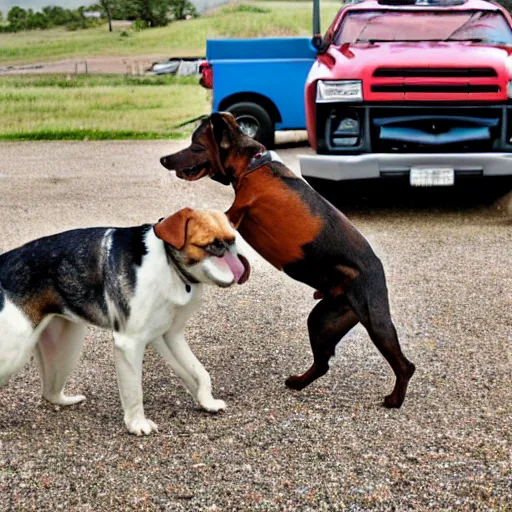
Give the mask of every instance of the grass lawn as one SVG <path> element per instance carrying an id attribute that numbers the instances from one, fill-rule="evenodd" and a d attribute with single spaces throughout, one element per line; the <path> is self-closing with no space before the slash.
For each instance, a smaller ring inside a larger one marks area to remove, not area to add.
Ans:
<path id="1" fill-rule="evenodd" d="M 85 75 L 73 76 L 69 80 L 62 76 L 35 76 L 0 77 L 0 140 L 26 140 L 131 139 L 182 138 L 188 135 L 193 127 L 175 128 L 179 123 L 209 112 L 210 106 L 207 91 L 197 85 L 197 77 L 127 77 L 116 75 Z"/>
<path id="2" fill-rule="evenodd" d="M 119 75 L 82 75 L 74 76 L 25 75 L 21 76 L 0 76 L 0 140 L 117 139 L 178 138 L 187 136 L 193 127 L 175 128 L 177 124 L 210 112 L 209 93 L 199 86 L 197 77 L 127 77 Z M 283 1 L 251 2 L 226 6 L 198 19 L 172 23 L 167 27 L 136 32 L 129 30 L 125 36 L 120 31 L 109 33 L 106 26 L 72 32 L 62 29 L 5 34 L 0 34 L 0 65 L 21 64 L 91 56 L 129 56 L 159 54 L 171 56 L 204 56 L 207 38 L 231 38 L 311 35 L 311 2 Z M 322 17 L 325 29 L 342 4 L 322 1 Z"/>
<path id="3" fill-rule="evenodd" d="M 205 56 L 206 38 L 233 38 L 311 35 L 311 2 L 284 2 L 266 1 L 244 3 L 261 8 L 265 12 L 248 12 L 239 5 L 222 7 L 209 14 L 193 20 L 175 22 L 166 27 L 135 32 L 129 29 L 124 36 L 121 31 L 109 33 L 106 25 L 100 27 L 72 32 L 62 29 L 23 32 L 12 34 L 0 34 L 0 65 L 21 64 L 89 56 L 128 56 L 158 54 L 173 56 Z M 328 2 L 322 1 L 323 29 L 326 29 L 341 6 L 341 2 Z"/>

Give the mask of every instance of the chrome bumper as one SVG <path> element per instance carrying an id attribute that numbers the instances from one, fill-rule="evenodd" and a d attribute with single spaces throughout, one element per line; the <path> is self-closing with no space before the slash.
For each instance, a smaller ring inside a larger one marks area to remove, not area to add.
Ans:
<path id="1" fill-rule="evenodd" d="M 454 168 L 455 176 L 466 175 L 499 176 L 512 175 L 512 153 L 480 153 L 418 154 L 401 154 L 373 153 L 375 154 L 351 155 L 300 155 L 300 162 L 301 174 L 306 177 L 310 177 L 336 181 L 347 180 L 368 179 L 385 177 L 408 176 L 412 167 L 427 167 Z"/>

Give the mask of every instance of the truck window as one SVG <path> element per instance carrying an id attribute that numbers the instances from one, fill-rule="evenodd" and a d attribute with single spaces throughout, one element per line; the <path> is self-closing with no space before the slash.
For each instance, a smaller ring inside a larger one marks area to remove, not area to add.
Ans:
<path id="1" fill-rule="evenodd" d="M 354 11 L 347 14 L 338 31 L 334 40 L 334 44 L 396 41 L 468 41 L 498 44 L 512 44 L 512 31 L 505 18 L 499 12 L 479 11 L 463 11 L 455 12 L 403 11 L 399 12 L 389 11 Z"/>

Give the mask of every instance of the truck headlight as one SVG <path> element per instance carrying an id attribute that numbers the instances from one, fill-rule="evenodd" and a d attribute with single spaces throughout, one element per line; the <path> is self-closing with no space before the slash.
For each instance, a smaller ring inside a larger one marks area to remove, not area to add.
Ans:
<path id="1" fill-rule="evenodd" d="M 317 94 L 316 101 L 320 103 L 343 101 L 363 101 L 362 82 L 358 80 L 326 81 L 319 80 L 317 84 Z"/>
<path id="2" fill-rule="evenodd" d="M 509 81 L 507 85 L 507 92 L 508 98 L 512 98 L 512 81 Z"/>

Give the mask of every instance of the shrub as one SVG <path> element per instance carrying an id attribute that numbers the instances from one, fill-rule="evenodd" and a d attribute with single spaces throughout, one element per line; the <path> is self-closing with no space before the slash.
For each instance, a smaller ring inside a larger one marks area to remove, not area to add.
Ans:
<path id="1" fill-rule="evenodd" d="M 224 11 L 234 13 L 238 12 L 251 13 L 270 13 L 271 9 L 259 7 L 257 6 L 246 4 L 239 4 L 237 5 L 232 7 L 228 7 L 224 9 L 226 10 Z"/>
<path id="2" fill-rule="evenodd" d="M 131 25 L 131 28 L 135 31 L 139 32 L 140 31 L 149 28 L 148 23 L 149 22 L 140 19 L 136 19 Z"/>

